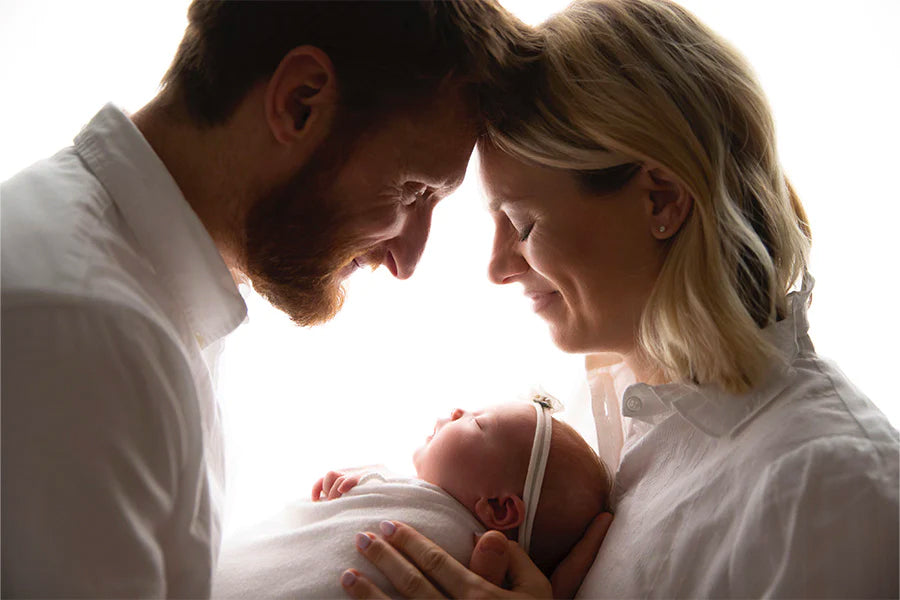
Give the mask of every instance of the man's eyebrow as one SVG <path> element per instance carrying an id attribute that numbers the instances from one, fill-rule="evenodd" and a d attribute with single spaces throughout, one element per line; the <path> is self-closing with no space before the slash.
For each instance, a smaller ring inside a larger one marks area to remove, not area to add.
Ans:
<path id="1" fill-rule="evenodd" d="M 445 192 L 445 194 L 450 194 L 456 191 L 464 182 L 465 175 L 455 178 L 449 179 L 445 179 L 439 182 L 435 187 Z"/>
<path id="2" fill-rule="evenodd" d="M 464 182 L 464 177 L 454 178 L 442 178 L 419 175 L 413 176 L 407 178 L 408 182 L 414 182 L 425 185 L 432 190 L 438 193 L 443 197 L 450 195 L 458 190 Z"/>

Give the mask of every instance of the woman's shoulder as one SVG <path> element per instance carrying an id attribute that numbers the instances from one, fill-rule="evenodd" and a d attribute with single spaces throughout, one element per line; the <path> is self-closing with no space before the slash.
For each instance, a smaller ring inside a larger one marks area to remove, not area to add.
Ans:
<path id="1" fill-rule="evenodd" d="M 900 437 L 883 412 L 831 361 L 821 357 L 814 352 L 807 352 L 795 359 L 784 376 L 784 388 L 776 394 L 767 410 L 762 411 L 748 424 L 747 431 L 737 431 L 735 438 L 744 435 L 761 435 L 767 437 L 776 432 L 787 444 L 784 450 L 791 451 L 806 445 L 824 451 L 828 448 L 862 447 L 878 454 L 886 453 L 895 457 L 900 446 Z"/>

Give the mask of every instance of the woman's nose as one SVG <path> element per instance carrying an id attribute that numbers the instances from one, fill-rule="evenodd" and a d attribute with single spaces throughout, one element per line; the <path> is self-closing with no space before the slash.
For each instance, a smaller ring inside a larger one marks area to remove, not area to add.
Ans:
<path id="1" fill-rule="evenodd" d="M 528 271 L 529 265 L 517 247 L 518 237 L 505 229 L 511 229 L 508 224 L 498 223 L 496 227 L 492 252 L 488 268 L 488 277 L 491 282 L 497 284 L 504 284 L 516 282 L 519 276 Z"/>

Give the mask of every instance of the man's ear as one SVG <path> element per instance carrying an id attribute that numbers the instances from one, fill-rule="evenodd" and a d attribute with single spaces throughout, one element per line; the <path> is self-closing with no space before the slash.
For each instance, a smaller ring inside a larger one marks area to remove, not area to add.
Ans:
<path id="1" fill-rule="evenodd" d="M 328 133 L 338 100 L 338 94 L 336 76 L 332 62 L 322 50 L 311 46 L 299 46 L 286 54 L 268 81 L 264 96 L 266 120 L 274 137 L 279 143 L 287 145 L 306 142 L 316 145 Z"/>
<path id="2" fill-rule="evenodd" d="M 649 223 L 653 237 L 662 240 L 669 239 L 679 231 L 690 214 L 693 204 L 693 198 L 686 186 L 682 183 L 680 179 L 663 167 L 645 167 L 645 179 L 649 196 L 648 203 Z"/>
<path id="3" fill-rule="evenodd" d="M 480 498 L 475 505 L 475 512 L 480 521 L 488 528 L 503 531 L 518 527 L 525 519 L 525 508 L 523 500 L 517 495 L 507 495 L 497 498 Z"/>

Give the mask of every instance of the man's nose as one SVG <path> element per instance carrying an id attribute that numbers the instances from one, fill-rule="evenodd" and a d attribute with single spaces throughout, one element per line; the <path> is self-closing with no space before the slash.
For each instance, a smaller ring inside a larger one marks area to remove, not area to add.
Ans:
<path id="1" fill-rule="evenodd" d="M 410 213 L 399 235 L 388 242 L 387 246 L 388 256 L 385 264 L 395 277 L 399 279 L 407 279 L 413 274 L 422 254 L 429 235 L 434 204 L 426 203 L 428 205 L 414 208 Z"/>
<path id="2" fill-rule="evenodd" d="M 491 282 L 497 284 L 504 284 L 516 282 L 520 276 L 528 270 L 529 266 L 518 248 L 518 239 L 514 232 L 507 230 L 513 228 L 506 223 L 498 222 L 495 227 L 495 233 L 491 256 L 488 268 L 488 277 Z"/>

